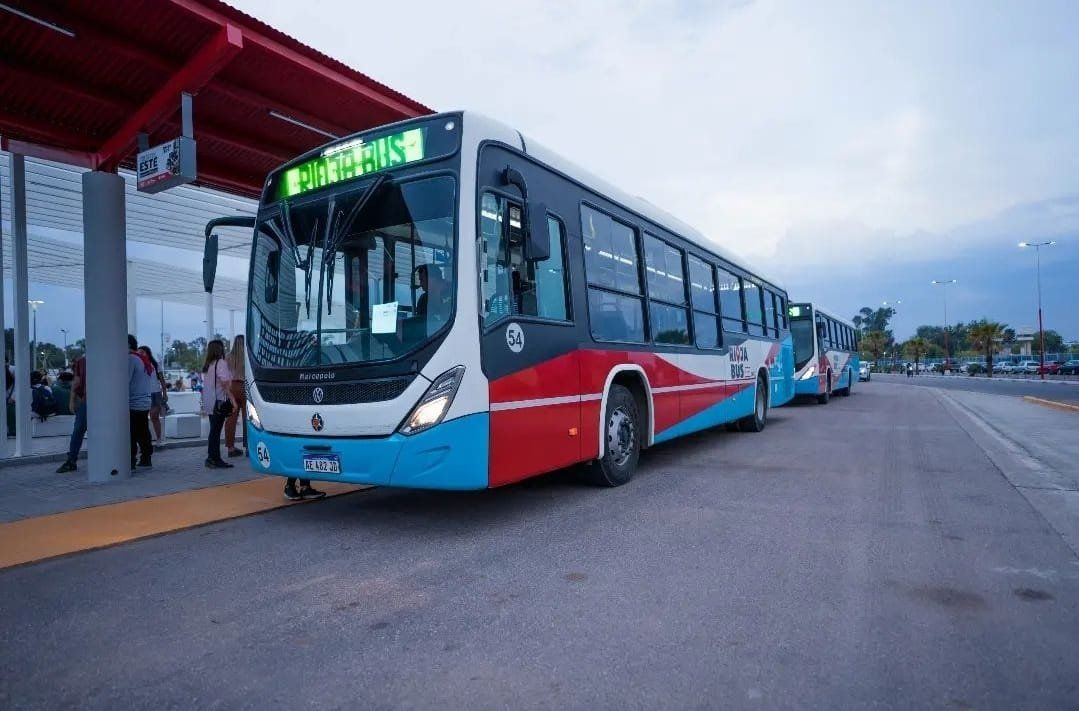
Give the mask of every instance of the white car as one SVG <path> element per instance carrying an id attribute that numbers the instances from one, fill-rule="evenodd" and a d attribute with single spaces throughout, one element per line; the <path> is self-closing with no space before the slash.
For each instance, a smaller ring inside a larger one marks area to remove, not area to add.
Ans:
<path id="1" fill-rule="evenodd" d="M 1037 374 L 1039 369 L 1039 361 L 1027 360 L 1019 363 L 1012 372 L 1014 373 L 1033 374 Z"/>
<path id="2" fill-rule="evenodd" d="M 871 378 L 871 369 L 868 363 L 862 363 L 859 368 L 859 381 L 869 382 Z"/>

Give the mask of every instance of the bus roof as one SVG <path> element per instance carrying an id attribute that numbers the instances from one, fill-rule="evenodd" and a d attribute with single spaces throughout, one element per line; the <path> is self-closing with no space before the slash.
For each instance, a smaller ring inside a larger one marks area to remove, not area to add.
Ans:
<path id="1" fill-rule="evenodd" d="M 466 122 L 478 126 L 479 132 L 508 142 L 521 143 L 520 148 L 526 153 L 612 201 L 690 242 L 779 289 L 786 290 L 778 281 L 765 277 L 763 273 L 742 256 L 737 255 L 706 236 L 695 228 L 643 198 L 629 194 L 539 143 L 525 136 L 510 126 L 478 112 L 466 110 L 463 114 Z"/>
<path id="2" fill-rule="evenodd" d="M 813 308 L 814 312 L 829 317 L 842 324 L 852 328 L 856 328 L 852 322 L 847 319 L 837 316 L 836 316 L 834 311 L 828 310 L 820 307 L 811 302 L 809 302 L 790 300 L 791 305 L 798 305 L 807 304 Z"/>

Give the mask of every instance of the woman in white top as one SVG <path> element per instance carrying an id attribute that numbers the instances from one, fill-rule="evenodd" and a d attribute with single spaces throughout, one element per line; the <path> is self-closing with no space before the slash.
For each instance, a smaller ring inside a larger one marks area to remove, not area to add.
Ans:
<path id="1" fill-rule="evenodd" d="M 236 409 L 238 404 L 231 390 L 232 375 L 225 357 L 224 342 L 216 339 L 208 342 L 206 358 L 203 367 L 203 379 L 202 402 L 203 412 L 209 417 L 210 425 L 208 441 L 208 454 L 205 464 L 208 468 L 232 468 L 233 465 L 223 460 L 220 451 L 222 430 L 225 422 L 231 412 Z"/>

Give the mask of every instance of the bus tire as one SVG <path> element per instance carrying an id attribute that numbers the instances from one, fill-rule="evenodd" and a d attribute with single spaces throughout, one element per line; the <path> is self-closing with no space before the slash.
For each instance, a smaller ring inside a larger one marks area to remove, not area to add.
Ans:
<path id="1" fill-rule="evenodd" d="M 845 397 L 850 396 L 853 383 L 853 376 L 852 372 L 848 369 L 848 385 L 839 391 L 839 394 Z"/>
<path id="2" fill-rule="evenodd" d="M 768 392 L 767 383 L 764 377 L 759 375 L 756 384 L 754 402 L 754 409 L 752 414 L 738 421 L 739 429 L 743 432 L 760 432 L 764 430 L 767 421 L 768 403 Z"/>
<path id="3" fill-rule="evenodd" d="M 628 389 L 618 384 L 612 384 L 608 396 L 604 418 L 604 426 L 601 436 L 605 437 L 604 454 L 589 466 L 584 468 L 582 473 L 585 480 L 593 485 L 611 487 L 620 486 L 630 481 L 634 474 L 638 463 L 641 446 L 642 422 L 636 400 Z"/>
<path id="4" fill-rule="evenodd" d="M 829 372 L 827 376 L 826 384 L 826 388 L 825 392 L 816 396 L 817 402 L 820 404 L 826 404 L 829 402 L 831 395 L 831 373 Z"/>

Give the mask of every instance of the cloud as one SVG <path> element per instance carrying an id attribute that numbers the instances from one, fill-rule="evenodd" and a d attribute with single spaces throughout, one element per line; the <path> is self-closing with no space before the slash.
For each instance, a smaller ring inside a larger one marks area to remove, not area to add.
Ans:
<path id="1" fill-rule="evenodd" d="M 899 3 L 775 0 L 754 2 L 528 1 L 421 2 L 407 6 L 339 0 L 299 3 L 282 0 L 234 0 L 237 5 L 323 51 L 439 109 L 475 108 L 504 120 L 592 171 L 674 213 L 725 246 L 783 273 L 844 263 L 912 264 L 922 257 L 948 258 L 984 241 L 1037 228 L 1021 211 L 1007 218 L 1007 209 L 1079 192 L 1079 95 L 1074 90 L 1079 58 L 1073 30 L 1079 23 L 1079 3 L 987 4 L 977 1 Z M 1034 219 L 1048 223 L 1050 210 L 1039 210 Z M 1000 233 L 973 227 L 991 221 Z"/>

